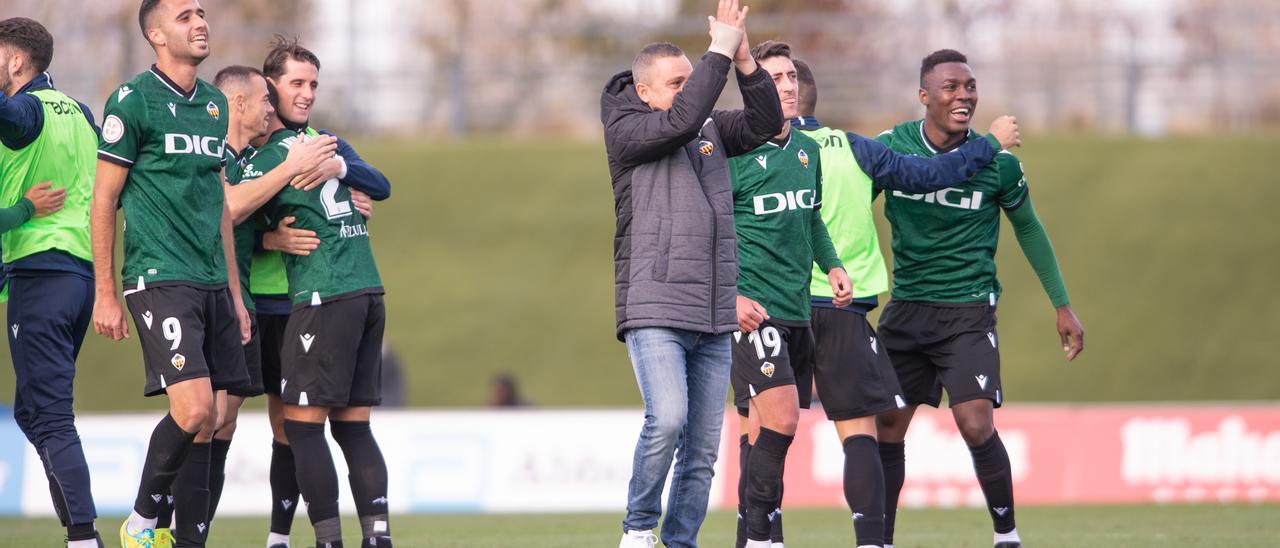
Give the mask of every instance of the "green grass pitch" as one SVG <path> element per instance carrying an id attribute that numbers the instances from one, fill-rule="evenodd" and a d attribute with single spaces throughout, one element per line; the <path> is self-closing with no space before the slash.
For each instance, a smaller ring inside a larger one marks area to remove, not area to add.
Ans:
<path id="1" fill-rule="evenodd" d="M 1196 505 L 1188 506 L 1131 506 L 1031 507 L 1018 509 L 1019 531 L 1030 548 L 1105 547 L 1144 548 L 1183 546 L 1201 548 L 1274 547 L 1280 540 L 1280 507 L 1273 505 Z M 447 548 L 609 548 L 618 543 L 620 514 L 460 515 L 392 516 L 392 528 L 397 546 Z M 904 510 L 899 518 L 896 548 L 979 548 L 991 546 L 990 521 L 980 509 L 949 510 Z M 835 510 L 795 510 L 785 512 L 786 545 L 795 548 L 854 546 L 852 527 L 847 512 Z M 0 547 L 54 546 L 61 532 L 55 519 L 0 519 Z M 222 518 L 215 521 L 209 547 L 263 547 L 268 521 L 264 518 Z M 733 546 L 735 514 L 727 510 L 710 513 L 700 536 L 700 545 L 713 548 Z M 305 547 L 314 541 L 309 526 L 300 515 L 294 524 L 293 547 Z M 353 518 L 343 522 L 347 542 L 355 542 L 359 525 Z M 114 535 L 120 526 L 117 517 L 99 521 L 99 528 Z M 107 546 L 116 546 L 117 539 L 106 536 Z"/>

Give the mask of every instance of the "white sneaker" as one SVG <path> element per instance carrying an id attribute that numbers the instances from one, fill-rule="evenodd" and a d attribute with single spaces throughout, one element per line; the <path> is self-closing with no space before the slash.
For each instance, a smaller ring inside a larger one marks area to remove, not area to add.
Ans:
<path id="1" fill-rule="evenodd" d="M 629 530 L 623 536 L 620 541 L 619 548 L 655 548 L 657 544 L 658 540 L 657 536 L 650 530 L 639 531 L 633 530 Z"/>
<path id="2" fill-rule="evenodd" d="M 748 548 L 772 548 L 772 543 L 768 540 L 747 540 L 745 547 Z"/>
<path id="3" fill-rule="evenodd" d="M 780 542 L 775 542 L 770 544 L 770 548 L 785 548 L 784 543 Z"/>

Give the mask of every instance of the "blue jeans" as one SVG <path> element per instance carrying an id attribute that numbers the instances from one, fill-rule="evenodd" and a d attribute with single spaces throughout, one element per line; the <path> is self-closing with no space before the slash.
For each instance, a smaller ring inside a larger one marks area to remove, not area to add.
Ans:
<path id="1" fill-rule="evenodd" d="M 696 547 L 698 533 L 706 514 L 710 489 L 719 447 L 731 364 L 731 346 L 728 334 L 717 335 L 677 329 L 654 327 L 628 330 L 624 337 L 645 405 L 645 420 L 634 454 L 633 473 L 629 486 L 627 515 L 623 522 L 623 531 L 656 529 L 662 511 L 661 497 L 665 481 L 675 459 L 675 468 L 660 538 L 667 547 Z"/>

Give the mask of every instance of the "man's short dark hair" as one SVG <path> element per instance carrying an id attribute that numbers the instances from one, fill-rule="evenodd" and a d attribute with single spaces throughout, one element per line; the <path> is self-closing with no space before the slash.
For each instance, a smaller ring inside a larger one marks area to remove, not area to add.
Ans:
<path id="1" fill-rule="evenodd" d="M 922 60 L 920 72 L 920 86 L 924 88 L 924 78 L 928 74 L 938 65 L 948 63 L 968 63 L 966 56 L 958 51 L 951 49 L 941 49 L 930 54 Z"/>
<path id="2" fill-rule="evenodd" d="M 44 72 L 50 65 L 53 54 L 53 38 L 46 28 L 37 21 L 23 17 L 15 17 L 0 21 L 0 46 L 16 48 L 25 53 L 29 59 L 33 69 L 37 73 Z"/>
<path id="3" fill-rule="evenodd" d="M 279 110 L 279 95 L 276 86 L 268 79 L 266 83 L 268 95 L 268 101 L 275 109 Z"/>
<path id="4" fill-rule="evenodd" d="M 812 116 L 816 111 L 816 106 L 818 99 L 818 92 L 815 79 L 813 73 L 808 64 L 801 60 L 797 59 L 793 59 L 797 74 L 798 87 L 797 94 L 797 107 L 799 115 L 804 116 Z"/>
<path id="5" fill-rule="evenodd" d="M 150 16 L 160 4 L 162 0 L 143 0 L 141 3 L 138 14 L 138 22 L 144 37 L 146 36 L 147 26 L 148 28 L 147 21 Z"/>
<path id="6" fill-rule="evenodd" d="M 262 73 L 269 78 L 278 78 L 284 74 L 287 61 L 291 59 L 295 61 L 312 64 L 318 71 L 321 67 L 319 59 L 312 51 L 300 45 L 298 37 L 288 37 L 281 35 L 275 35 L 263 64 Z"/>
<path id="7" fill-rule="evenodd" d="M 634 59 L 632 65 L 632 74 L 634 79 L 638 82 L 644 82 L 647 78 L 646 70 L 658 59 L 672 57 L 682 57 L 686 54 L 679 47 L 671 43 L 665 42 L 659 42 L 646 45 L 637 55 Z"/>
<path id="8" fill-rule="evenodd" d="M 754 59 L 759 61 L 775 57 L 785 57 L 790 59 L 792 55 L 791 46 L 785 42 L 771 40 L 767 40 L 758 44 L 751 48 L 751 54 Z"/>
<path id="9" fill-rule="evenodd" d="M 255 68 L 241 65 L 231 65 L 220 70 L 215 76 L 213 83 L 214 86 L 221 89 L 227 84 L 234 82 L 241 85 L 248 82 L 253 76 L 263 76 L 262 72 Z"/>

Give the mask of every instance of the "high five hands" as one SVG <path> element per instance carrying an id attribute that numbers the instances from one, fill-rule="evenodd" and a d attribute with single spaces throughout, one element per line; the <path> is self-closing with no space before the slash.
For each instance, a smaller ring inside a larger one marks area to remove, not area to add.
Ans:
<path id="1" fill-rule="evenodd" d="M 746 35 L 745 26 L 745 21 L 749 8 L 745 6 L 739 7 L 739 0 L 718 0 L 716 16 L 708 16 L 709 31 L 712 41 L 709 51 L 721 54 L 732 59 L 738 71 L 744 74 L 750 74 L 756 71 L 756 64 L 750 53 L 750 45 Z"/>

